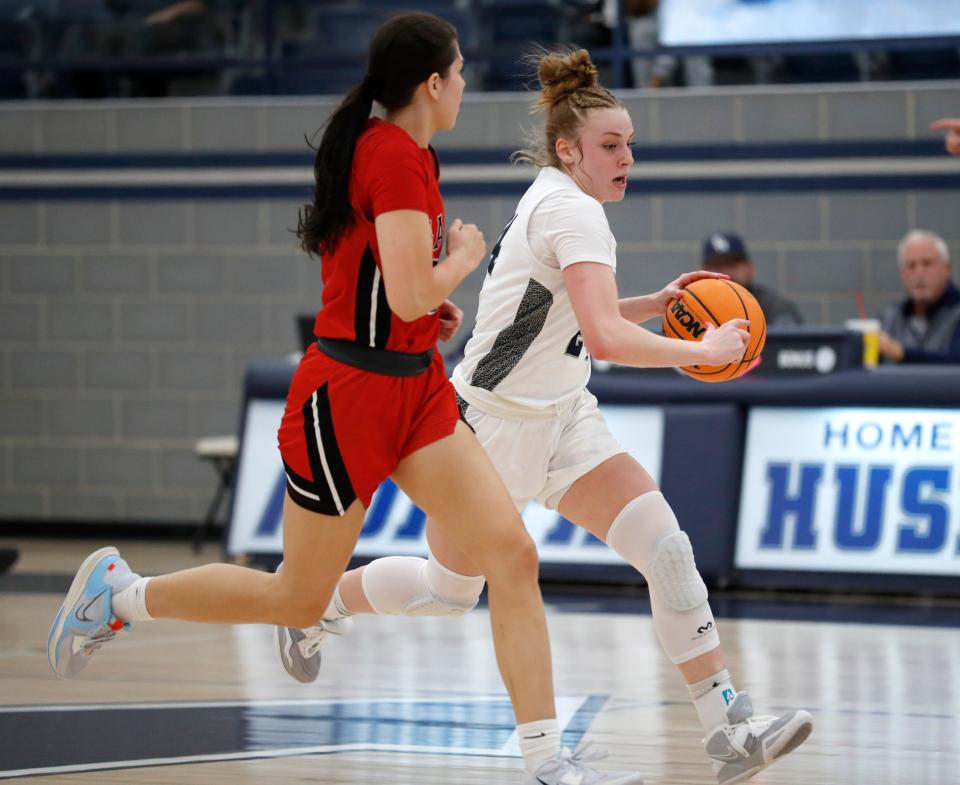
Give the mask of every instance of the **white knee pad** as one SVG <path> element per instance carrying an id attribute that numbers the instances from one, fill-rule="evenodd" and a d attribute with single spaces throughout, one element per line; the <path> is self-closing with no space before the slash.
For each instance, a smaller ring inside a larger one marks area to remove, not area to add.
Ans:
<path id="1" fill-rule="evenodd" d="M 477 604 L 485 582 L 484 576 L 462 576 L 442 566 L 431 553 L 427 559 L 416 557 L 388 557 L 376 560 L 367 565 L 362 575 L 363 590 L 372 608 L 381 615 L 430 616 L 460 616 L 472 610 Z"/>
<path id="2" fill-rule="evenodd" d="M 673 533 L 664 535 L 657 541 L 653 555 L 644 574 L 650 584 L 667 605 L 678 611 L 685 611 L 695 609 L 707 601 L 707 589 L 696 567 L 691 544 L 686 533 L 678 529 Z"/>
<path id="3" fill-rule="evenodd" d="M 715 622 L 707 600 L 707 589 L 697 570 L 689 538 L 681 530 L 673 512 L 660 492 L 653 491 L 636 498 L 623 508 L 611 526 L 607 536 L 608 545 L 643 574 L 649 586 L 654 623 L 664 650 L 674 663 L 683 663 L 720 645 Z"/>

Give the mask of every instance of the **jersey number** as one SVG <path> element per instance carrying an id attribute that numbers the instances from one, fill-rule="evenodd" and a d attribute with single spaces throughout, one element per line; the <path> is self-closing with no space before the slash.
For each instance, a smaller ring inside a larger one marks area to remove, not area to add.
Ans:
<path id="1" fill-rule="evenodd" d="M 565 353 L 576 358 L 580 358 L 584 347 L 583 339 L 580 331 L 578 331 L 569 342 Z"/>
<path id="2" fill-rule="evenodd" d="M 515 214 L 506 225 L 499 236 L 491 252 L 490 260 L 488 266 L 488 274 L 492 274 L 496 260 L 500 251 L 502 242 L 506 234 L 517 217 Z"/>

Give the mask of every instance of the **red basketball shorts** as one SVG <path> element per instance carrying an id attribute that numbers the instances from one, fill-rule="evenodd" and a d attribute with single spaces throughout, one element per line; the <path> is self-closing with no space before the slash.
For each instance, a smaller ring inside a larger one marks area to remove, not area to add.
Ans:
<path id="1" fill-rule="evenodd" d="M 360 369 L 338 362 L 311 345 L 299 364 L 292 380 L 278 434 L 279 447 L 287 477 L 287 490 L 292 499 L 304 508 L 327 515 L 343 515 L 356 498 L 367 508 L 378 485 L 390 476 L 403 457 L 454 432 L 459 413 L 455 392 L 446 375 L 442 357 L 436 352 L 428 369 L 416 376 L 392 376 Z"/>

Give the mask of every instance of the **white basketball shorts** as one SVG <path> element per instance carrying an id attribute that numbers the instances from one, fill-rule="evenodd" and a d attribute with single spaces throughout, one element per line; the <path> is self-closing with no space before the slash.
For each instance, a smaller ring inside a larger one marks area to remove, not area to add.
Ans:
<path id="1" fill-rule="evenodd" d="M 522 510 L 534 497 L 549 509 L 556 509 L 565 493 L 574 482 L 613 456 L 628 452 L 611 433 L 605 419 L 599 411 L 596 397 L 585 389 L 563 413 L 546 419 L 522 419 L 504 418 L 481 411 L 472 405 L 467 405 L 463 416 L 472 428 L 496 467 L 518 509 Z"/>

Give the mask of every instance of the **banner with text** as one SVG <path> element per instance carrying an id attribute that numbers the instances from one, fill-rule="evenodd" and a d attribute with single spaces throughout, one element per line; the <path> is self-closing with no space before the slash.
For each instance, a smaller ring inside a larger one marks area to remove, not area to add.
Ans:
<path id="1" fill-rule="evenodd" d="M 941 409 L 893 409 L 837 408 L 801 409 L 757 407 L 749 412 L 735 564 L 739 568 L 783 569 L 812 571 L 891 573 L 926 575 L 960 575 L 960 411 Z"/>
<path id="2" fill-rule="evenodd" d="M 276 434 L 284 406 L 284 401 L 254 399 L 247 405 L 228 540 L 228 553 L 233 554 L 252 553 L 265 554 L 282 552 L 281 520 L 285 486 L 285 477 L 276 442 Z M 388 479 L 374 494 L 355 553 L 359 555 L 426 555 L 426 541 L 424 531 L 425 515 Z M 524 522 L 538 546 L 542 562 L 593 564 L 623 562 L 598 540 L 557 514 L 532 501 L 523 512 Z M 664 420 L 662 409 L 655 407 L 600 405 L 601 409 L 614 435 L 648 471 L 656 481 L 660 478 Z"/>

